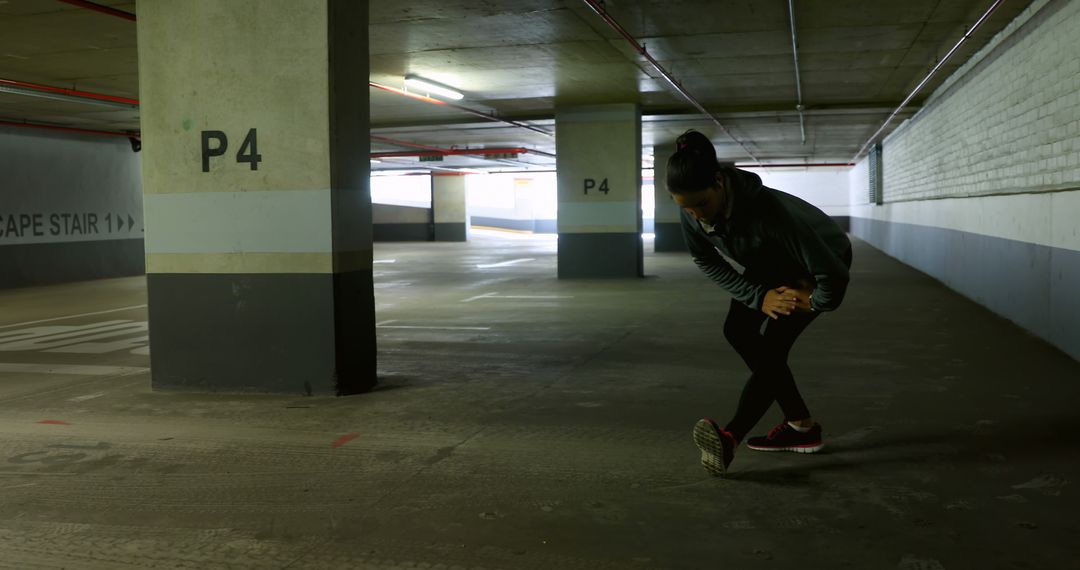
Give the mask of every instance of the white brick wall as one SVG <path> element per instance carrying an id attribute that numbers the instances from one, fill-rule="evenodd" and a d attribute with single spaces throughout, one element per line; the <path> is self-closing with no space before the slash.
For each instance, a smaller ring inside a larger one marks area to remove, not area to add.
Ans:
<path id="1" fill-rule="evenodd" d="M 1080 187 L 1080 0 L 1037 0 L 937 90 L 917 115 L 900 127 L 884 143 L 885 202 L 1068 190 Z"/>
<path id="2" fill-rule="evenodd" d="M 870 205 L 866 196 L 867 159 L 851 171 L 852 232 L 888 254 L 936 278 L 949 287 L 1022 326 L 1080 361 L 1080 299 L 1074 293 L 1080 285 L 1080 38 L 1080 0 L 1037 0 L 929 97 L 922 110 L 888 137 L 883 144 L 885 205 Z"/>

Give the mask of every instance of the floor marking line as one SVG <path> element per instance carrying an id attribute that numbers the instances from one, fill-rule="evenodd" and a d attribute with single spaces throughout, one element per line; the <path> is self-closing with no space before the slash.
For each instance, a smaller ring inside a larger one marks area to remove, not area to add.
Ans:
<path id="1" fill-rule="evenodd" d="M 480 299 L 496 296 L 499 294 L 496 292 L 488 293 L 472 297 L 461 301 L 461 302 L 466 303 L 474 301 Z"/>
<path id="2" fill-rule="evenodd" d="M 70 398 L 66 401 L 73 402 L 77 403 L 100 397 L 105 395 L 104 391 L 98 393 Z"/>
<path id="3" fill-rule="evenodd" d="M 398 325 L 391 326 L 381 325 L 377 325 L 377 328 L 404 329 L 419 329 L 442 330 L 475 330 L 479 331 L 486 330 L 490 330 L 491 327 L 477 327 L 455 326 L 420 326 Z"/>
<path id="4" fill-rule="evenodd" d="M 92 376 L 126 375 L 136 373 L 148 372 L 150 368 L 111 366 L 86 365 L 43 364 L 30 363 L 0 363 L 0 372 L 43 374 L 62 374 Z"/>
<path id="5" fill-rule="evenodd" d="M 546 295 L 507 295 L 505 296 L 501 296 L 498 298 L 513 299 L 552 299 L 571 298 L 575 298 L 572 296 Z"/>
<path id="6" fill-rule="evenodd" d="M 144 304 L 140 305 L 120 308 L 103 311 L 66 316 L 27 322 L 5 325 L 0 326 L 0 329 L 10 328 L 35 324 L 88 316 L 92 316 L 141 308 L 145 308 L 149 305 Z"/>
<path id="7" fill-rule="evenodd" d="M 343 436 L 331 444 L 331 448 L 337 448 L 354 439 L 360 435 L 356 432 L 352 432 Z"/>
<path id="8" fill-rule="evenodd" d="M 73 473 L 53 472 L 45 473 L 26 471 L 27 472 L 17 471 L 0 471 L 0 476 L 77 476 L 82 474 L 80 473 Z"/>
<path id="9" fill-rule="evenodd" d="M 501 267 L 513 265 L 524 262 L 535 261 L 535 258 L 522 258 L 491 264 L 479 264 L 475 267 L 480 268 L 488 268 Z"/>
<path id="10" fill-rule="evenodd" d="M 376 323 L 376 327 L 382 326 L 386 325 L 390 323 L 398 322 L 398 320 L 388 320 Z"/>
<path id="11" fill-rule="evenodd" d="M 385 259 L 381 260 L 374 260 L 373 263 L 374 264 L 396 263 L 396 259 Z"/>

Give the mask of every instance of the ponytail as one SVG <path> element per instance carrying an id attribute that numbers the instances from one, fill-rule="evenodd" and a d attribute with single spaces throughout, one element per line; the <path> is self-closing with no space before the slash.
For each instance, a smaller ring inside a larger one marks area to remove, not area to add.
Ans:
<path id="1" fill-rule="evenodd" d="M 685 194 L 699 192 L 715 185 L 717 172 L 721 170 L 721 166 L 718 162 L 715 150 L 710 140 L 700 132 L 691 129 L 679 136 L 676 140 L 677 151 L 668 159 L 667 184 L 669 192 L 677 194 Z"/>

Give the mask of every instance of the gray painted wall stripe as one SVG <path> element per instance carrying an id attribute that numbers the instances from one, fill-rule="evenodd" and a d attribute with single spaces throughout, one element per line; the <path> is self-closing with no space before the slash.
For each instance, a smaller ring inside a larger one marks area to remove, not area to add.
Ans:
<path id="1" fill-rule="evenodd" d="M 891 256 L 937 279 L 947 286 L 1028 330 L 1080 361 L 1080 296 L 1075 294 L 1075 284 L 1080 283 L 1080 252 L 1072 250 L 948 229 L 854 217 L 851 221 L 852 233 Z"/>
<path id="2" fill-rule="evenodd" d="M 0 247 L 0 267 L 5 268 L 0 273 L 0 288 L 9 288 L 127 276 L 141 275 L 145 273 L 145 259 L 142 240 L 123 239 L 117 240 L 13 245 Z"/>
<path id="3" fill-rule="evenodd" d="M 428 223 L 421 224 L 399 223 L 381 224 L 373 224 L 373 238 L 375 242 L 414 241 L 432 241 L 433 237 L 433 225 Z"/>

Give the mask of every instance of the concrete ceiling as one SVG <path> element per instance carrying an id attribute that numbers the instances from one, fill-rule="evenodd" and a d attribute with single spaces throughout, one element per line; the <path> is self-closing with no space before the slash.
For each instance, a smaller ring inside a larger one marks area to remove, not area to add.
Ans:
<path id="1" fill-rule="evenodd" d="M 806 140 L 802 143 L 787 0 L 606 0 L 605 9 L 665 68 L 760 160 L 777 162 L 847 162 L 993 0 L 908 0 L 902 3 L 847 0 L 794 0 Z M 468 95 L 457 105 L 553 131 L 556 106 L 632 102 L 642 105 L 644 155 L 692 126 L 711 136 L 722 158 L 748 162 L 747 152 L 669 87 L 658 72 L 581 0 L 371 0 L 370 5 L 370 81 L 401 89 L 404 74 L 412 73 L 458 87 Z M 136 30 L 134 22 L 52 0 L 0 0 L 0 78 L 138 99 Z M 372 134 L 389 139 L 436 147 L 525 147 L 555 153 L 554 137 L 372 88 L 371 93 Z M 139 130 L 138 111 L 0 93 L 0 120 L 40 123 L 114 132 Z M 895 127 L 948 76 L 1032 1 L 1007 0 L 973 35 L 890 126 Z M 415 158 L 392 159 L 373 165 L 375 169 L 552 166 L 552 158 L 529 154 L 507 162 L 449 156 L 443 163 L 418 163 Z M 135 14 L 135 1 L 100 0 L 96 3 Z M 373 152 L 406 150 L 410 147 L 373 139 Z"/>

